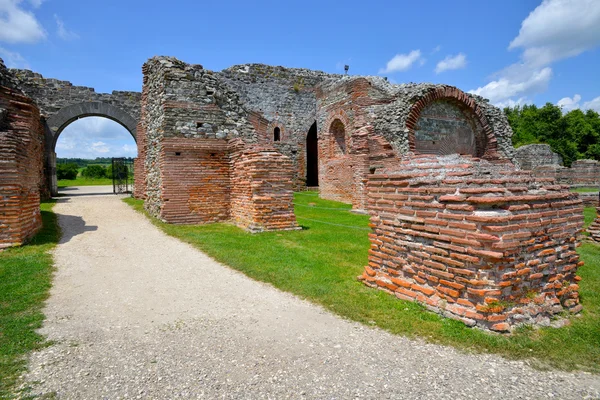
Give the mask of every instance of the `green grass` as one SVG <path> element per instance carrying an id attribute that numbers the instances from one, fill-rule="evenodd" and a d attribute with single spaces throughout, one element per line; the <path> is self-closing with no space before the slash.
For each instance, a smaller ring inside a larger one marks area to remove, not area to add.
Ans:
<path id="1" fill-rule="evenodd" d="M 44 338 L 36 333 L 36 329 L 40 328 L 44 319 L 42 312 L 43 303 L 47 298 L 51 284 L 53 265 L 52 257 L 49 251 L 57 244 L 59 237 L 59 232 L 56 217 L 52 210 L 54 202 L 43 202 L 41 206 L 43 222 L 43 228 L 26 246 L 8 249 L 0 253 L 0 398 L 9 398 L 19 376 L 26 368 L 26 356 L 28 352 L 43 347 L 45 343 Z"/>
<path id="2" fill-rule="evenodd" d="M 599 188 L 589 187 L 580 187 L 578 188 L 570 188 L 571 192 L 582 193 L 599 192 Z"/>
<path id="3" fill-rule="evenodd" d="M 596 208 L 594 207 L 586 207 L 584 210 L 584 229 L 588 229 L 586 228 L 595 220 L 597 215 Z"/>
<path id="4" fill-rule="evenodd" d="M 581 294 L 584 310 L 579 317 L 572 318 L 571 325 L 563 328 L 523 329 L 509 337 L 469 328 L 459 322 L 443 318 L 414 303 L 400 300 L 384 292 L 367 287 L 355 279 L 367 264 L 368 236 L 368 217 L 347 212 L 349 205 L 319 199 L 316 193 L 304 192 L 295 194 L 296 214 L 299 222 L 305 229 L 299 231 L 250 234 L 228 224 L 213 224 L 198 226 L 169 225 L 152 218 L 152 222 L 168 234 L 191 244 L 223 263 L 241 271 L 251 278 L 269 283 L 282 290 L 287 291 L 318 304 L 346 318 L 410 337 L 419 337 L 431 342 L 452 346 L 466 351 L 491 352 L 515 359 L 528 359 L 540 368 L 552 367 L 567 370 L 579 369 L 600 373 L 600 248 L 592 244 L 584 244 L 579 251 L 586 265 L 580 269 L 581 283 Z M 128 198 L 123 200 L 143 213 L 143 201 Z"/>
<path id="5" fill-rule="evenodd" d="M 108 178 L 100 178 L 96 179 L 92 178 L 86 178 L 79 176 L 73 180 L 58 180 L 58 187 L 81 186 L 93 186 L 108 185 L 113 186 L 113 180 Z"/>

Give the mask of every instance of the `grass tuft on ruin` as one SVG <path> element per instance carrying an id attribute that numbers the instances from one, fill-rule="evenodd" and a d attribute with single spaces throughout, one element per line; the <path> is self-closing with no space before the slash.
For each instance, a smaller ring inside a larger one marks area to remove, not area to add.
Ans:
<path id="1" fill-rule="evenodd" d="M 343 317 L 371 326 L 376 326 L 390 332 L 435 343 L 453 346 L 464 351 L 496 353 L 511 359 L 523 359 L 540 368 L 555 368 L 565 370 L 582 370 L 600 373 L 600 246 L 585 243 L 578 250 L 586 264 L 578 271 L 581 277 L 580 294 L 584 310 L 580 315 L 571 318 L 570 325 L 562 328 L 521 328 L 510 336 L 505 336 L 467 327 L 460 322 L 443 318 L 414 303 L 400 300 L 384 292 L 367 287 L 357 280 L 367 262 L 367 254 L 370 244 L 368 238 L 368 216 L 351 214 L 349 205 L 320 199 L 316 192 L 295 193 L 295 210 L 298 222 L 304 229 L 299 231 L 250 234 L 230 224 L 213 224 L 197 226 L 168 225 L 150 217 L 154 224 L 170 235 L 191 244 L 221 262 L 244 273 L 251 278 L 265 282 L 317 304 Z M 137 210 L 143 212 L 143 200 L 124 199 Z M 587 215 L 592 216 L 592 211 L 586 210 Z"/>
<path id="2" fill-rule="evenodd" d="M 60 236 L 56 216 L 52 211 L 55 201 L 48 201 L 41 204 L 43 226 L 39 233 L 25 246 L 16 248 L 10 248 L 0 253 L 0 399 L 11 398 L 19 377 L 25 371 L 27 361 L 26 357 L 29 352 L 45 346 L 45 339 L 35 331 L 41 327 L 44 319 L 42 312 L 43 305 L 49 294 L 53 270 L 53 260 L 50 252 L 55 246 Z"/>

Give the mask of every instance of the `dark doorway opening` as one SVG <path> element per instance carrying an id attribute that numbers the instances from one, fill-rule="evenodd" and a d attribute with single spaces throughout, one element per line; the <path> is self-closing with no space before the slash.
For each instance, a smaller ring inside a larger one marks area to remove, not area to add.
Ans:
<path id="1" fill-rule="evenodd" d="M 307 187 L 315 187 L 319 186 L 318 173 L 318 149 L 317 126 L 315 121 L 310 128 L 307 136 L 306 143 L 306 160 L 307 164 L 306 173 L 306 183 Z"/>
<path id="2" fill-rule="evenodd" d="M 274 130 L 274 141 L 280 141 L 281 139 L 280 128 L 278 127 L 277 126 Z"/>

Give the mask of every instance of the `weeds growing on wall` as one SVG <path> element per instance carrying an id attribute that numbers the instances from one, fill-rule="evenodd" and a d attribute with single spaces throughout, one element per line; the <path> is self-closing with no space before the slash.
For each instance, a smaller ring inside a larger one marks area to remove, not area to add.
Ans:
<path id="1" fill-rule="evenodd" d="M 191 244 L 223 263 L 243 272 L 251 278 L 262 281 L 318 304 L 343 317 L 410 337 L 419 337 L 431 342 L 454 346 L 465 351 L 492 352 L 511 358 L 527 359 L 541 367 L 553 367 L 567 370 L 580 369 L 600 373 L 600 246 L 585 243 L 579 251 L 586 264 L 579 273 L 582 278 L 580 292 L 584 310 L 580 316 L 571 318 L 571 325 L 563 328 L 521 329 L 510 337 L 470 328 L 457 321 L 446 319 L 427 311 L 418 304 L 400 300 L 391 295 L 365 286 L 356 279 L 367 262 L 368 240 L 368 217 L 349 213 L 350 205 L 322 200 L 313 191 L 295 194 L 295 211 L 302 231 L 249 234 L 230 224 L 214 224 L 199 226 L 168 225 L 152 218 L 155 224 L 168 234 Z M 129 204 L 143 213 L 143 202 L 135 199 L 124 199 Z"/>

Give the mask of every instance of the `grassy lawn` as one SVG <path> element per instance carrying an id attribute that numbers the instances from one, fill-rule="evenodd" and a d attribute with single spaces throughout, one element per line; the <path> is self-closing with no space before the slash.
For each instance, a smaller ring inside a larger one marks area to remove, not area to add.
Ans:
<path id="1" fill-rule="evenodd" d="M 586 207 L 584 210 L 584 229 L 585 229 L 596 219 L 597 213 L 595 207 Z"/>
<path id="2" fill-rule="evenodd" d="M 58 187 L 79 186 L 93 186 L 108 185 L 113 186 L 113 180 L 108 178 L 100 178 L 96 179 L 92 178 L 86 178 L 79 176 L 73 180 L 58 180 Z"/>
<path id="3" fill-rule="evenodd" d="M 52 257 L 48 252 L 58 243 L 59 235 L 56 217 L 52 212 L 53 202 L 46 202 L 41 205 L 44 227 L 27 246 L 8 249 L 0 253 L 0 398 L 7 398 L 20 374 L 26 369 L 26 353 L 44 346 L 44 338 L 35 332 L 41 326 L 45 316 L 41 312 L 44 301 L 47 297 L 50 290 L 53 267 Z"/>
<path id="4" fill-rule="evenodd" d="M 515 359 L 527 359 L 540 368 L 552 367 L 566 370 L 579 369 L 600 373 L 600 247 L 592 244 L 584 244 L 579 251 L 586 264 L 578 273 L 582 277 L 580 295 L 585 308 L 579 317 L 574 317 L 570 326 L 563 328 L 523 329 L 509 337 L 468 328 L 459 322 L 443 318 L 414 303 L 399 300 L 387 293 L 366 287 L 356 279 L 367 263 L 368 237 L 368 217 L 349 213 L 350 205 L 318 199 L 317 193 L 303 192 L 295 194 L 296 214 L 303 231 L 262 233 L 253 235 L 227 224 L 213 224 L 198 226 L 178 226 L 165 224 L 153 218 L 152 222 L 168 234 L 191 244 L 223 263 L 243 272 L 250 277 L 270 284 L 320 305 L 343 317 L 410 337 L 419 337 L 431 342 L 453 346 L 466 351 L 491 352 Z M 143 201 L 128 198 L 123 200 L 143 213 Z"/>
<path id="5" fill-rule="evenodd" d="M 598 192 L 599 192 L 600 189 L 596 187 L 581 187 L 577 188 L 571 188 L 571 192 L 581 193 Z"/>

